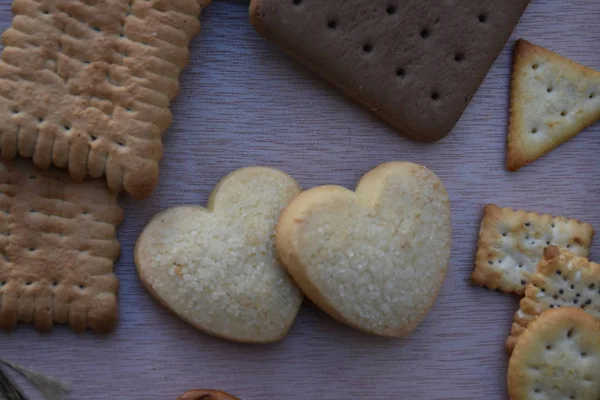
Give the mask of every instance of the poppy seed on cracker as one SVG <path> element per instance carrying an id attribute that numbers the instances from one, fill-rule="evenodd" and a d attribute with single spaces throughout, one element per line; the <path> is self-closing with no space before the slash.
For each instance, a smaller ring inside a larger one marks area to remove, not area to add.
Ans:
<path id="1" fill-rule="evenodd" d="M 581 309 L 600 320 L 600 265 L 566 250 L 553 246 L 549 246 L 544 249 L 543 257 L 525 292 L 525 296 L 520 301 L 519 308 L 515 314 L 510 334 L 505 343 L 506 350 L 511 352 L 518 341 L 519 337 L 536 318 L 541 314 L 549 309 L 568 307 Z"/>

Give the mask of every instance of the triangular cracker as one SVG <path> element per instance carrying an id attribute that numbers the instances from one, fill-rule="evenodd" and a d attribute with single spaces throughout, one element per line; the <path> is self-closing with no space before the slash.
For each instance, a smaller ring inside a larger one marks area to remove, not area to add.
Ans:
<path id="1" fill-rule="evenodd" d="M 520 39 L 515 43 L 511 84 L 510 115 L 506 166 L 509 171 L 515 171 L 539 158 L 576 135 L 580 132 L 600 119 L 600 72 L 584 66 L 539 46 L 534 45 L 527 41 Z"/>

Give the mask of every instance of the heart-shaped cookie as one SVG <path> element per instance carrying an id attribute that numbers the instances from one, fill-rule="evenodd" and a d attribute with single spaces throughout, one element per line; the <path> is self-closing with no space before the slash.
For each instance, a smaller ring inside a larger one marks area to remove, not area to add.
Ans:
<path id="1" fill-rule="evenodd" d="M 390 162 L 373 169 L 362 178 L 354 192 L 339 186 L 320 186 L 301 193 L 283 212 L 277 227 L 276 244 L 280 259 L 307 297 L 334 318 L 364 332 L 385 336 L 405 336 L 416 328 L 433 305 L 446 274 L 451 246 L 451 227 L 448 195 L 440 179 L 426 167 L 407 162 Z"/>
<path id="2" fill-rule="evenodd" d="M 275 227 L 281 212 L 301 190 L 295 179 L 278 170 L 265 167 L 250 167 L 235 171 L 221 180 L 211 194 L 207 208 L 196 206 L 183 206 L 167 209 L 156 215 L 148 224 L 138 238 L 135 249 L 135 261 L 141 280 L 149 291 L 165 306 L 194 327 L 218 337 L 239 342 L 262 343 L 278 341 L 284 337 L 292 324 L 302 301 L 302 294 L 286 272 L 277 262 L 275 251 Z"/>

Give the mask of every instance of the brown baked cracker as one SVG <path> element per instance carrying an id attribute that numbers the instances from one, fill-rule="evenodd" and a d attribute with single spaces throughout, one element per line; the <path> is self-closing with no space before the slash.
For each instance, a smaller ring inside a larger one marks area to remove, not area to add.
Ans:
<path id="1" fill-rule="evenodd" d="M 600 119 L 600 72 L 584 66 L 544 48 L 521 39 L 516 42 L 514 48 L 512 77 L 511 82 L 510 118 L 509 122 L 506 165 L 508 170 L 515 171 L 539 158 L 573 137 Z"/>
<path id="2" fill-rule="evenodd" d="M 210 0 L 100 0 L 91 2 L 79 0 L 13 0 L 13 25 L 2 36 L 4 47 L 0 63 L 0 157 L 12 160 L 16 155 L 32 159 L 37 166 L 46 169 L 51 165 L 67 169 L 74 179 L 81 180 L 87 177 L 105 177 L 111 190 L 117 192 L 124 190 L 136 198 L 148 197 L 153 190 L 158 180 L 158 163 L 162 155 L 161 135 L 171 123 L 170 102 L 179 91 L 179 75 L 188 62 L 188 43 L 200 30 L 198 15 Z"/>
<path id="3" fill-rule="evenodd" d="M 522 295 L 535 272 L 538 264 L 542 258 L 544 248 L 549 245 L 554 245 L 568 250 L 580 256 L 588 256 L 594 231 L 591 225 L 574 219 L 507 208 L 501 208 L 493 204 L 489 204 L 484 207 L 484 213 L 480 228 L 478 246 L 474 269 L 470 278 L 474 284 L 517 294 Z"/>
<path id="4" fill-rule="evenodd" d="M 291 55 L 406 135 L 417 140 L 432 142 L 443 138 L 452 130 L 512 32 L 530 0 L 481 0 L 477 1 L 399 0 L 252 0 L 250 6 L 250 19 L 256 31 L 281 47 Z"/>
<path id="5" fill-rule="evenodd" d="M 531 283 L 527 287 L 524 298 L 520 302 L 520 307 L 516 312 L 509 337 L 506 342 L 506 350 L 512 351 L 518 338 L 532 321 L 545 311 L 553 308 L 568 307 L 579 308 L 584 310 L 600 320 L 600 265 L 590 261 L 584 257 L 578 256 L 566 250 L 562 250 L 555 246 L 548 246 L 544 251 L 543 258 L 539 264 L 537 272 L 532 278 Z"/>
<path id="6" fill-rule="evenodd" d="M 116 236 L 116 227 L 122 222 L 123 214 L 116 199 L 117 195 L 107 189 L 104 180 L 87 180 L 83 182 L 76 182 L 64 171 L 53 168 L 45 171 L 34 167 L 28 160 L 17 159 L 0 162 L 0 328 L 7 330 L 14 329 L 18 321 L 32 323 L 40 331 L 49 331 L 54 323 L 67 324 L 75 331 L 82 331 L 87 328 L 99 332 L 107 332 L 113 329 L 118 317 L 117 301 L 118 281 L 113 272 L 113 264 L 120 252 L 120 246 Z"/>

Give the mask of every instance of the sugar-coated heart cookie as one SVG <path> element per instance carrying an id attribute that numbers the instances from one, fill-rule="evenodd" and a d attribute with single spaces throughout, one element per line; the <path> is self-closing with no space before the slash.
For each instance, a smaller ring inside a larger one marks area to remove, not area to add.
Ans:
<path id="1" fill-rule="evenodd" d="M 291 327 L 302 301 L 302 294 L 284 269 L 279 266 L 275 252 L 275 227 L 281 212 L 301 190 L 295 179 L 278 170 L 265 167 L 250 167 L 235 171 L 221 180 L 211 194 L 207 208 L 196 206 L 183 206 L 167 209 L 156 215 L 148 224 L 138 238 L 135 249 L 135 261 L 140 278 L 148 290 L 165 306 L 194 327 L 218 337 L 239 342 L 258 343 L 274 342 L 283 338 Z"/>
<path id="2" fill-rule="evenodd" d="M 407 162 L 390 162 L 373 169 L 362 178 L 354 192 L 339 186 L 320 186 L 301 193 L 282 214 L 277 227 L 276 242 L 278 256 L 305 294 L 322 309 L 336 319 L 364 332 L 385 336 L 405 336 L 416 328 L 434 303 L 445 276 L 449 260 L 451 241 L 449 198 L 441 180 L 426 167 Z"/>

